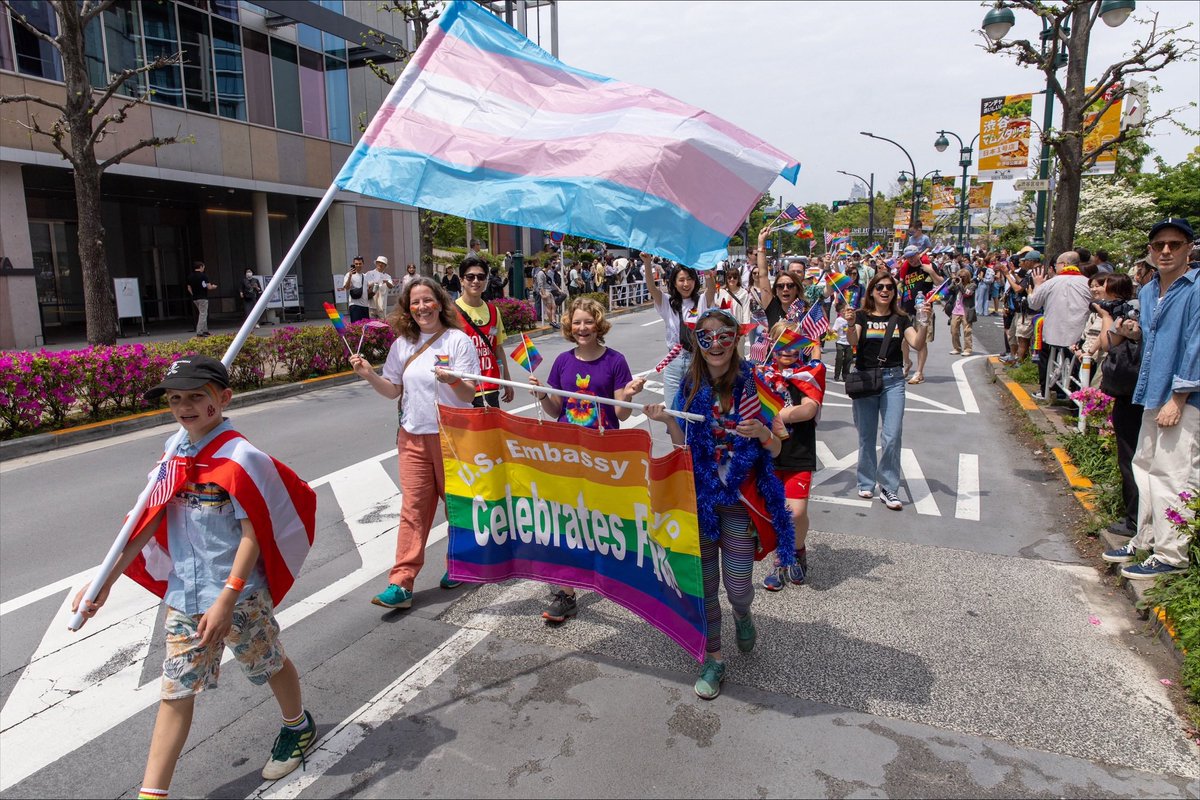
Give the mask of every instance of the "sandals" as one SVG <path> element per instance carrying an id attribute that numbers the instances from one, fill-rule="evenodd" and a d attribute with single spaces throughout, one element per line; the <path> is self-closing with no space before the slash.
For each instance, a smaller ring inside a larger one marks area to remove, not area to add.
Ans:
<path id="1" fill-rule="evenodd" d="M 914 385 L 923 383 L 924 379 L 923 374 L 918 372 L 906 382 L 910 385 Z"/>

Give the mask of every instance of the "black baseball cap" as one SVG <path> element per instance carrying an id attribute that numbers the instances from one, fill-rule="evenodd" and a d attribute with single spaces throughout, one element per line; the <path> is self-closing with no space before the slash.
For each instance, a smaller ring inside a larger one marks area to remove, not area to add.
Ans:
<path id="1" fill-rule="evenodd" d="M 1192 227 L 1186 218 L 1169 218 L 1154 225 L 1149 232 L 1148 239 L 1153 239 L 1157 233 L 1165 228 L 1172 227 L 1179 229 L 1186 237 L 1189 242 L 1194 241 L 1195 236 Z"/>
<path id="2" fill-rule="evenodd" d="M 182 357 L 171 364 L 163 380 L 144 394 L 145 398 L 151 400 L 158 399 L 169 390 L 184 390 L 200 388 L 210 383 L 215 383 L 222 389 L 229 388 L 229 378 L 227 369 L 221 361 L 205 355 L 195 354 Z"/>

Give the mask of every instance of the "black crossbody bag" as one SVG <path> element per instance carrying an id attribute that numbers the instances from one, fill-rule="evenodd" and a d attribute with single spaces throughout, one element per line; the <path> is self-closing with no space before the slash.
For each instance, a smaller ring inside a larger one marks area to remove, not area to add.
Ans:
<path id="1" fill-rule="evenodd" d="M 845 379 L 845 392 L 852 399 L 856 399 L 874 396 L 881 394 L 883 389 L 883 368 L 891 344 L 894 331 L 898 321 L 897 315 L 893 314 L 890 318 L 884 333 L 884 338 L 877 360 L 877 366 L 865 368 L 856 360 L 855 370 Z"/>

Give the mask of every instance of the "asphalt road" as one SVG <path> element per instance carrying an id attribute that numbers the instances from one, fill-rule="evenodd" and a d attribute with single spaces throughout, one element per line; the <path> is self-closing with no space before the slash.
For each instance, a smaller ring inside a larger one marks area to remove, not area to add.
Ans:
<path id="1" fill-rule="evenodd" d="M 527 582 L 438 590 L 445 550 L 444 526 L 436 527 L 411 611 L 385 612 L 368 602 L 386 583 L 400 503 L 394 454 L 394 406 L 358 383 L 237 411 L 234 423 L 252 440 L 313 482 L 319 495 L 317 544 L 279 614 L 284 638 L 325 738 L 304 771 L 269 786 L 257 777 L 278 727 L 276 704 L 228 664 L 220 690 L 203 695 L 173 789 L 176 796 L 357 797 L 432 796 L 1198 796 L 1200 763 L 1160 682 L 1170 667 L 1128 608 L 1074 554 L 1063 488 L 1020 443 L 979 358 L 953 358 L 943 321 L 923 384 L 910 392 L 905 420 L 902 513 L 854 494 L 856 442 L 848 401 L 832 381 L 820 425 L 821 461 L 811 514 L 809 584 L 755 599 L 760 645 L 749 657 L 733 653 L 723 696 L 705 703 L 691 693 L 697 666 L 667 638 L 608 601 L 584 593 L 579 618 L 552 630 L 540 620 L 546 588 Z M 154 713 L 162 649 L 157 598 L 122 580 L 102 615 L 76 635 L 65 632 L 66 601 L 106 549 L 171 428 L 162 428 L 0 464 L 0 796 L 131 796 L 138 789 Z M 665 350 L 653 311 L 619 318 L 609 339 L 637 372 L 651 369 Z M 999 330 L 989 317 L 977 324 L 977 354 L 999 345 Z M 548 364 L 567 343 L 544 337 L 538 344 Z"/>

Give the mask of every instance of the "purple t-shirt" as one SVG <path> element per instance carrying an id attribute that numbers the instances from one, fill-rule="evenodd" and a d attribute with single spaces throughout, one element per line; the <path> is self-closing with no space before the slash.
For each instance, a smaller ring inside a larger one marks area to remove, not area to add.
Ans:
<path id="1" fill-rule="evenodd" d="M 559 355 L 552 366 L 547 384 L 552 388 L 614 399 L 616 389 L 625 387 L 633 378 L 624 355 L 609 347 L 599 358 L 593 361 L 584 361 L 576 358 L 574 348 Z M 604 430 L 618 429 L 619 423 L 614 406 L 573 398 L 562 398 L 563 404 L 558 421 L 571 423 L 591 428 L 599 428 L 602 414 Z"/>

